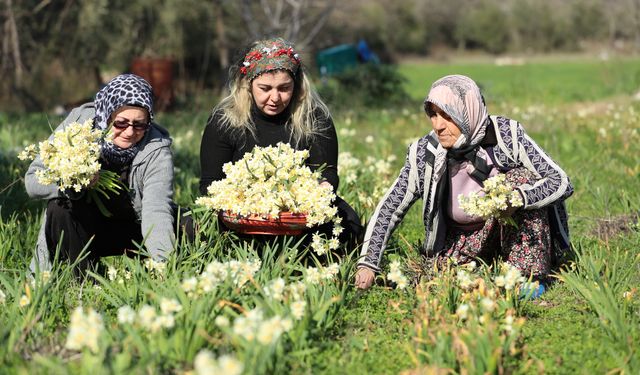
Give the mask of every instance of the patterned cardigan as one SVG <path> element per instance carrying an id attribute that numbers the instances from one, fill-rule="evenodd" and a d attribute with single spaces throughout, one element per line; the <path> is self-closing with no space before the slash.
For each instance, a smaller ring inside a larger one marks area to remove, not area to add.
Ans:
<path id="1" fill-rule="evenodd" d="M 392 233 L 409 209 L 417 199 L 422 198 L 423 202 L 422 214 L 425 227 L 425 238 L 423 249 L 427 255 L 433 255 L 443 250 L 446 233 L 446 202 L 444 176 L 436 185 L 432 181 L 432 172 L 438 141 L 435 133 L 431 132 L 409 146 L 405 163 L 398 177 L 378 205 L 368 224 L 358 266 L 363 266 L 380 272 L 380 265 L 384 250 Z M 555 253 L 560 254 L 570 247 L 567 217 L 564 201 L 573 193 L 573 188 L 565 172 L 525 133 L 524 129 L 517 121 L 502 117 L 490 116 L 492 123 L 486 134 L 495 133 L 495 143 L 485 148 L 499 172 L 505 172 L 514 168 L 523 167 L 533 172 L 539 178 L 533 185 L 525 184 L 518 188 L 524 198 L 524 209 L 540 209 L 546 207 L 548 211 Z"/>

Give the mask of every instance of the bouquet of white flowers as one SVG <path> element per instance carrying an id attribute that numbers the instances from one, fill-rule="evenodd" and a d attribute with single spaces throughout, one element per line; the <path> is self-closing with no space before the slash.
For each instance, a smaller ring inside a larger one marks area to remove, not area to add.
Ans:
<path id="1" fill-rule="evenodd" d="M 481 217 L 486 220 L 490 218 L 495 218 L 502 223 L 515 224 L 512 218 L 503 218 L 502 213 L 510 207 L 521 207 L 523 203 L 520 193 L 513 188 L 506 180 L 505 174 L 499 174 L 484 181 L 483 187 L 480 192 L 471 193 L 467 196 L 460 194 L 458 200 L 461 208 L 468 214 L 474 216 Z"/>
<path id="2" fill-rule="evenodd" d="M 72 191 L 79 192 L 88 187 L 89 198 L 94 200 L 103 214 L 110 216 L 96 193 L 99 193 L 108 198 L 108 192 L 118 193 L 124 187 L 119 183 L 117 174 L 110 171 L 100 170 L 101 166 L 99 161 L 100 153 L 100 146 L 99 141 L 105 136 L 101 130 L 93 128 L 91 118 L 83 123 L 74 122 L 55 132 L 50 139 L 40 142 L 37 147 L 33 144 L 26 147 L 17 157 L 22 160 L 33 160 L 39 155 L 45 168 L 35 172 L 38 181 L 44 185 L 55 184 L 60 191 Z M 98 180 L 92 184 L 93 180 L 98 175 Z"/>
<path id="3" fill-rule="evenodd" d="M 309 227 L 337 220 L 337 208 L 331 204 L 336 198 L 330 185 L 319 183 L 321 176 L 319 171 L 312 171 L 303 163 L 309 154 L 308 150 L 296 151 L 289 144 L 279 143 L 275 146 L 256 147 L 235 163 L 230 162 L 222 166 L 227 178 L 212 183 L 207 189 L 208 195 L 197 199 L 196 204 L 226 215 L 245 218 L 259 218 L 276 221 L 292 215 L 296 217 L 304 216 L 304 224 Z M 314 248 L 320 248 L 320 244 L 316 237 Z M 330 248 L 336 248 L 336 239 L 331 244 Z M 333 233 L 335 237 L 340 233 L 341 228 Z"/>

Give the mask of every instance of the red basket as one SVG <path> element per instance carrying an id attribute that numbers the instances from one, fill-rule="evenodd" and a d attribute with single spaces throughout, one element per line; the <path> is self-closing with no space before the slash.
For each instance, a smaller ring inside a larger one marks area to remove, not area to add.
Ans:
<path id="1" fill-rule="evenodd" d="M 253 215 L 248 217 L 234 214 L 226 211 L 221 211 L 219 216 L 223 223 L 230 229 L 243 234 L 260 235 L 300 235 L 306 227 L 306 215 L 301 213 L 281 212 L 277 218 L 265 218 Z"/>

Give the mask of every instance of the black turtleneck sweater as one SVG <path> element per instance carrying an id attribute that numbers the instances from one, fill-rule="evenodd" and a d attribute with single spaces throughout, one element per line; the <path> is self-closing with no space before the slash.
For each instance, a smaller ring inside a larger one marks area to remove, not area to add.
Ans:
<path id="1" fill-rule="evenodd" d="M 256 146 L 264 147 L 273 146 L 280 142 L 287 143 L 297 150 L 309 149 L 309 156 L 306 163 L 313 171 L 324 164 L 325 166 L 321 176 L 337 190 L 339 181 L 337 170 L 338 146 L 336 131 L 331 118 L 318 117 L 319 125 L 315 128 L 320 129 L 320 134 L 314 135 L 311 139 L 303 140 L 298 145 L 292 144 L 290 127 L 286 124 L 291 114 L 287 111 L 275 116 L 268 116 L 254 106 L 251 113 L 256 129 L 255 139 L 249 131 L 223 129 L 220 124 L 220 114 L 214 114 L 210 117 L 203 134 L 200 152 L 201 172 L 199 189 L 201 194 L 206 194 L 207 187 L 214 181 L 223 179 L 225 175 L 222 168 L 225 163 L 237 161 Z"/>

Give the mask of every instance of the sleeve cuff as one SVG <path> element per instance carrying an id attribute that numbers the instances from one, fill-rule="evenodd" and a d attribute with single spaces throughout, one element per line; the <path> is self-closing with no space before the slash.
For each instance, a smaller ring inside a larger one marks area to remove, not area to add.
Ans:
<path id="1" fill-rule="evenodd" d="M 357 264 L 357 268 L 359 269 L 362 268 L 366 268 L 371 270 L 375 272 L 376 273 L 380 273 L 380 268 L 375 266 L 370 263 L 366 262 L 361 262 Z"/>
<path id="2" fill-rule="evenodd" d="M 516 190 L 520 193 L 522 200 L 523 204 L 522 209 L 527 209 L 527 208 L 529 205 L 526 198 L 526 195 L 522 189 L 523 188 L 517 187 Z"/>

